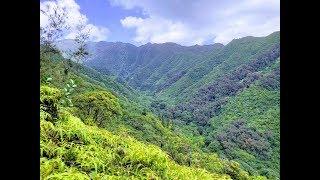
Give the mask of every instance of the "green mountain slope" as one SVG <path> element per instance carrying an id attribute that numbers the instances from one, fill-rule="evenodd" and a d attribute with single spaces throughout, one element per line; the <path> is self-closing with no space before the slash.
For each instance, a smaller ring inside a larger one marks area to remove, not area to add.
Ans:
<path id="1" fill-rule="evenodd" d="M 280 135 L 280 32 L 275 32 L 265 37 L 246 37 L 234 40 L 224 46 L 220 44 L 187 47 L 172 43 L 156 44 L 147 44 L 139 47 L 126 43 L 114 43 L 102 42 L 88 44 L 92 55 L 84 66 L 65 60 L 59 55 L 55 54 L 42 60 L 41 73 L 41 81 L 44 87 L 57 88 L 65 94 L 64 89 L 71 78 L 77 86 L 70 95 L 62 97 L 57 106 L 70 114 L 71 119 L 80 119 L 84 127 L 94 127 L 120 137 L 131 137 L 137 142 L 147 146 L 151 144 L 156 147 L 167 157 L 167 161 L 185 168 L 191 168 L 190 173 L 196 172 L 197 167 L 208 172 L 209 177 L 240 179 L 265 178 L 258 175 L 262 175 L 270 179 L 279 179 Z M 174 176 L 159 174 L 158 170 L 151 168 L 150 173 L 161 179 L 175 179 Z M 72 101 L 72 108 L 60 101 Z M 139 174 L 138 178 L 150 176 Z M 126 176 L 137 176 L 130 174 L 120 174 Z M 71 46 L 69 41 L 65 46 Z M 77 171 L 84 172 L 79 167 Z M 71 65 L 67 72 L 64 70 Z M 49 82 L 47 78 L 54 79 Z M 90 173 L 85 175 L 93 177 Z"/>
<path id="2" fill-rule="evenodd" d="M 254 71 L 247 71 L 247 75 L 239 79 L 234 79 L 234 76 L 225 76 L 213 85 L 203 90 L 191 101 L 185 104 L 180 105 L 173 109 L 164 110 L 171 112 L 165 116 L 175 119 L 181 126 L 196 127 L 197 131 L 190 136 L 200 136 L 205 137 L 203 148 L 211 152 L 216 152 L 220 155 L 236 161 L 240 163 L 241 167 L 253 174 L 262 174 L 271 179 L 279 179 L 280 141 L 280 58 L 271 58 L 267 66 L 262 66 Z M 267 61 L 268 58 L 261 58 Z M 241 75 L 237 73 L 234 74 Z"/>
<path id="3" fill-rule="evenodd" d="M 247 64 L 275 46 L 279 44 L 279 38 L 280 32 L 276 32 L 266 37 L 247 37 L 234 40 L 229 43 L 218 52 L 213 52 L 208 56 L 203 58 L 202 62 L 198 64 L 194 64 L 194 67 L 187 72 L 185 76 L 181 78 L 175 83 L 158 95 L 160 97 L 167 99 L 174 99 L 175 104 L 188 100 L 200 89 L 206 86 L 215 82 L 218 78 L 222 77 L 231 72 L 240 66 Z"/>
<path id="4" fill-rule="evenodd" d="M 210 143 L 208 146 L 213 151 L 230 159 L 232 159 L 240 163 L 244 169 L 254 174 L 261 174 L 274 179 L 279 178 L 280 164 L 280 103 L 279 80 L 279 65 L 277 68 L 278 60 L 270 69 L 274 70 L 265 70 L 265 78 L 258 81 L 235 96 L 229 99 L 228 103 L 222 107 L 221 112 L 219 115 L 211 119 L 211 130 L 208 130 L 208 139 Z"/>
<path id="5" fill-rule="evenodd" d="M 195 64 L 200 63 L 205 55 L 210 54 L 214 51 L 220 50 L 223 46 L 222 44 L 218 44 L 202 46 L 194 46 L 186 47 L 174 43 L 152 44 L 150 43 L 137 47 L 131 44 L 118 42 L 117 43 L 105 42 L 98 42 L 96 43 L 92 42 L 87 45 L 91 55 L 85 64 L 103 73 L 108 75 L 112 74 L 125 81 L 131 86 L 137 89 L 149 91 L 159 91 L 163 89 L 180 78 L 178 77 L 182 75 Z M 65 51 L 74 48 L 71 40 L 57 42 L 57 45 L 60 49 Z M 170 82 L 166 82 L 168 78 Z"/>
<path id="6" fill-rule="evenodd" d="M 105 74 L 112 74 L 125 81 L 133 88 L 149 92 L 156 95 L 159 99 L 164 99 L 167 103 L 175 105 L 187 100 L 201 88 L 213 82 L 218 78 L 232 71 L 239 66 L 246 64 L 253 60 L 274 46 L 279 44 L 280 32 L 275 32 L 265 37 L 246 37 L 233 40 L 225 46 L 219 44 L 200 46 L 183 46 L 173 43 L 153 44 L 149 43 L 139 47 L 126 43 L 117 43 L 101 42 L 88 44 L 92 55 L 85 64 Z"/>
<path id="7" fill-rule="evenodd" d="M 41 67 L 40 71 L 41 77 L 40 100 L 41 106 L 40 113 L 41 117 L 40 146 L 41 179 L 191 179 L 264 179 L 260 176 L 251 176 L 240 168 L 239 164 L 233 161 L 219 159 L 218 154 L 205 152 L 195 143 L 182 133 L 173 131 L 173 123 L 162 121 L 156 116 L 146 110 L 142 104 L 145 100 L 140 92 L 133 90 L 124 83 L 118 82 L 112 77 L 101 74 L 89 68 L 84 67 L 65 60 L 58 54 L 41 56 Z"/>

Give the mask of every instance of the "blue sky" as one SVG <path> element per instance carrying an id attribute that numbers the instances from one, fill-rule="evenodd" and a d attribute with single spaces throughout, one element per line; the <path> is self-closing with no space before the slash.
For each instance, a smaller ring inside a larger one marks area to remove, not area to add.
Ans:
<path id="1" fill-rule="evenodd" d="M 120 19 L 130 16 L 145 17 L 142 13 L 141 9 L 137 8 L 127 10 L 122 8 L 118 6 L 112 6 L 108 0 L 76 0 L 76 3 L 81 7 L 80 11 L 87 16 L 91 23 L 100 26 L 107 27 L 111 31 L 109 38 L 108 36 L 108 41 L 112 41 L 129 42 L 134 43 L 131 38 L 135 35 L 134 30 L 130 29 L 123 28 L 121 24 Z"/>
<path id="2" fill-rule="evenodd" d="M 173 42 L 184 45 L 221 43 L 225 44 L 236 38 L 247 36 L 265 36 L 275 31 L 280 31 L 280 0 L 160 0 L 65 0 L 43 1 L 39 2 L 42 9 L 45 4 L 55 5 L 59 4 L 67 9 L 70 24 L 76 24 L 80 17 L 84 17 L 86 25 L 91 31 L 91 41 L 116 41 L 127 42 L 139 45 L 150 42 L 155 43 Z M 46 18 L 41 15 L 40 21 L 41 25 L 46 24 Z M 64 37 L 71 39 L 75 36 L 72 31 Z"/>

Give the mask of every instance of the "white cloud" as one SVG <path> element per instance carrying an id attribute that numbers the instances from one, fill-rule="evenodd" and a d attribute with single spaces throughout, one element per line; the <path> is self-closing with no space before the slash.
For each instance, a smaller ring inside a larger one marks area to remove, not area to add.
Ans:
<path id="1" fill-rule="evenodd" d="M 130 17 L 126 17 L 125 19 L 120 20 L 121 24 L 125 27 L 129 27 L 128 28 L 139 26 L 142 25 L 142 24 L 144 20 L 141 18 L 140 18 L 129 16 Z"/>
<path id="2" fill-rule="evenodd" d="M 202 44 L 205 39 L 202 38 L 184 24 L 180 22 L 175 22 L 165 19 L 157 17 L 147 18 L 143 19 L 141 18 L 133 17 L 129 16 L 121 20 L 122 27 L 131 28 L 136 28 L 136 35 L 133 40 L 139 44 L 144 44 L 148 42 L 156 43 L 171 42 L 177 42 L 181 44 L 191 45 L 194 44 Z"/>
<path id="3" fill-rule="evenodd" d="M 252 25 L 251 26 L 250 21 L 241 21 L 231 24 L 227 24 L 226 27 L 228 27 L 224 31 L 221 29 L 215 40 L 217 42 L 222 42 L 226 43 L 235 38 L 239 38 L 250 35 L 251 36 L 257 36 L 259 37 L 268 35 L 273 32 L 280 29 L 280 19 L 279 17 L 275 17 L 265 22 L 259 23 L 259 25 Z"/>
<path id="4" fill-rule="evenodd" d="M 69 39 L 73 39 L 75 36 L 76 32 L 76 28 L 81 22 L 86 25 L 84 30 L 86 31 L 90 29 L 90 35 L 89 40 L 94 41 L 99 41 L 106 40 L 110 32 L 108 28 L 104 27 L 101 27 L 90 24 L 88 19 L 85 15 L 80 12 L 80 6 L 73 0 L 56 0 L 54 1 L 46 1 L 40 2 L 40 9 L 44 9 L 48 6 L 49 8 L 47 13 L 53 13 L 53 8 L 57 6 L 62 7 L 60 8 L 65 8 L 67 13 L 66 22 L 70 27 L 70 29 L 69 30 L 65 32 L 65 36 L 63 38 Z M 48 18 L 40 12 L 40 26 L 44 27 L 44 26 L 48 24 Z"/>
<path id="5" fill-rule="evenodd" d="M 90 34 L 90 41 L 99 42 L 97 41 L 102 41 L 106 40 L 110 32 L 108 31 L 110 30 L 104 27 L 95 26 L 91 24 L 87 24 L 83 30 L 85 32 L 89 32 Z M 75 39 L 76 35 L 76 31 L 72 31 L 66 35 L 65 38 L 66 39 Z"/>
<path id="6" fill-rule="evenodd" d="M 131 9 L 137 6 L 138 1 L 134 0 L 110 0 L 110 3 L 115 6 L 121 6 L 125 8 L 126 9 Z"/>
<path id="7" fill-rule="evenodd" d="M 113 6 L 120 6 L 126 9 L 141 8 L 148 17 L 144 18 L 134 17 L 127 17 L 121 20 L 121 24 L 126 28 L 134 28 L 136 34 L 134 39 L 137 43 L 154 42 L 159 43 L 171 41 L 186 45 L 199 44 L 212 39 L 216 42 L 220 42 L 225 44 L 229 42 L 233 39 L 245 36 L 264 36 L 276 31 L 280 30 L 280 0 L 223 0 L 174 0 L 164 0 L 160 1 L 156 0 L 109 0 Z"/>

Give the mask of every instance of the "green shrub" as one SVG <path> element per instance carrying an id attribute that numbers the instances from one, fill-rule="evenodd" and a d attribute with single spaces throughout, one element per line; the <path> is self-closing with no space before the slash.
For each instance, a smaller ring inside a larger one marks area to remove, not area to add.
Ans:
<path id="1" fill-rule="evenodd" d="M 51 118 L 49 119 L 54 120 L 58 117 L 58 109 L 57 105 L 59 102 L 62 96 L 61 92 L 58 89 L 47 86 L 41 86 L 40 89 L 40 108 L 48 114 L 47 118 Z"/>
<path id="2" fill-rule="evenodd" d="M 78 108 L 79 109 L 78 114 L 82 120 L 83 119 L 87 124 L 91 124 L 94 123 L 100 127 L 105 127 L 108 123 L 109 122 L 116 118 L 117 116 L 122 115 L 122 110 L 117 98 L 112 94 L 110 92 L 104 91 L 91 91 L 93 92 L 89 92 L 82 94 L 79 95 L 74 98 L 74 106 Z"/>

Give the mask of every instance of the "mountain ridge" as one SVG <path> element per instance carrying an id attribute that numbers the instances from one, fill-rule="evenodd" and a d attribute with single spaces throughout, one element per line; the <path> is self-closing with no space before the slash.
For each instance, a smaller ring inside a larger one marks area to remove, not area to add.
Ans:
<path id="1" fill-rule="evenodd" d="M 136 47 L 139 47 L 147 45 L 153 45 L 170 44 L 175 44 L 181 46 L 187 47 L 198 46 L 210 46 L 216 44 L 220 44 L 224 46 L 235 40 L 241 39 L 252 38 L 258 38 L 265 37 L 269 36 L 273 34 L 280 33 L 280 31 L 276 31 L 269 34 L 270 35 L 262 36 L 252 36 L 250 35 L 232 39 L 231 41 L 225 44 L 218 42 L 216 42 L 212 44 L 205 44 L 201 45 L 197 44 L 191 45 L 182 45 L 178 43 L 167 41 L 169 42 L 157 43 L 153 43 L 149 42 L 144 44 L 138 45 L 133 44 L 133 43 L 118 41 L 96 41 L 98 42 L 90 41 L 87 42 L 91 43 L 117 43 L 128 44 L 132 45 Z M 62 39 L 64 40 L 59 40 L 58 43 L 59 45 L 62 42 L 75 41 L 72 39 Z"/>

